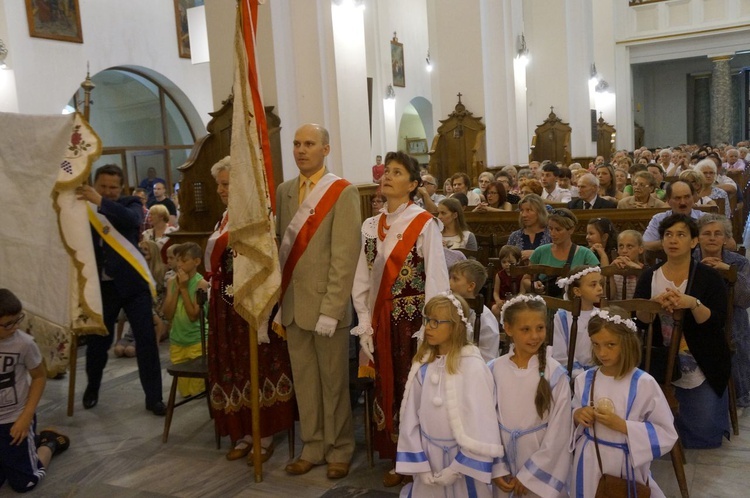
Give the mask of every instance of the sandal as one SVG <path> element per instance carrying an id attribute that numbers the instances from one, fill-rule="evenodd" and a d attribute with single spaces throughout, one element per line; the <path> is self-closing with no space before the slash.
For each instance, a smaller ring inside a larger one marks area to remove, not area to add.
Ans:
<path id="1" fill-rule="evenodd" d="M 235 445 L 226 455 L 226 459 L 230 461 L 237 460 L 245 457 L 251 452 L 253 444 L 243 439 L 241 439 L 235 443 Z"/>
<path id="2" fill-rule="evenodd" d="M 45 429 L 40 432 L 39 446 L 48 446 L 52 452 L 52 456 L 55 456 L 63 452 L 68 449 L 70 445 L 70 441 L 69 437 L 50 429 Z"/>
<path id="3" fill-rule="evenodd" d="M 272 440 L 271 444 L 266 447 L 261 446 L 261 462 L 264 463 L 270 459 L 274 452 L 275 446 L 275 442 Z M 252 466 L 254 465 L 253 456 L 252 446 L 251 445 L 249 454 L 247 460 L 248 465 Z"/>

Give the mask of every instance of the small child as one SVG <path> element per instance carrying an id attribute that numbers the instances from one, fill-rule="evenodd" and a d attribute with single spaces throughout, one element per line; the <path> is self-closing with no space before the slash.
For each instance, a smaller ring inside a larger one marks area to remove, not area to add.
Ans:
<path id="1" fill-rule="evenodd" d="M 601 275 L 601 268 L 597 266 L 579 266 L 572 269 L 570 277 L 557 280 L 558 286 L 565 288 L 567 297 L 570 301 L 577 296 L 581 298 L 581 312 L 578 318 L 578 330 L 571 378 L 575 379 L 581 372 L 593 366 L 591 347 L 587 330 L 588 323 L 596 303 L 599 303 L 603 294 L 603 289 Z M 558 310 L 554 317 L 553 357 L 567 368 L 568 360 L 568 348 L 572 323 L 572 314 L 565 310 Z"/>
<path id="2" fill-rule="evenodd" d="M 589 321 L 588 332 L 598 368 L 591 369 L 576 379 L 573 402 L 573 417 L 576 427 L 574 435 L 575 453 L 572 475 L 572 496 L 594 496 L 602 473 L 635 481 L 650 487 L 652 496 L 664 496 L 650 473 L 650 463 L 671 450 L 677 439 L 672 413 L 659 385 L 651 375 L 637 368 L 641 355 L 641 347 L 633 321 L 605 310 L 596 310 Z M 593 439 L 597 438 L 601 462 L 601 471 Z"/>
<path id="3" fill-rule="evenodd" d="M 587 225 L 586 240 L 589 247 L 599 260 L 601 266 L 609 266 L 611 254 L 617 246 L 617 232 L 614 226 L 610 220 L 606 218 L 596 218 L 590 220 Z"/>
<path id="4" fill-rule="evenodd" d="M 401 496 L 429 497 L 468 496 L 491 497 L 490 484 L 492 460 L 503 455 L 495 414 L 495 398 L 492 377 L 476 346 L 469 344 L 466 338 L 472 327 L 468 319 L 469 307 L 462 298 L 451 293 L 443 293 L 431 298 L 424 308 L 423 339 L 418 348 L 405 388 L 400 417 L 400 426 L 395 469 L 398 474 L 414 475 L 414 481 L 403 488 Z"/>
<path id="5" fill-rule="evenodd" d="M 635 230 L 625 230 L 618 235 L 618 256 L 611 264 L 620 268 L 632 268 L 641 269 L 644 267 L 643 258 L 644 251 L 643 238 L 641 233 Z M 609 287 L 615 289 L 614 294 L 609 297 L 612 299 L 622 299 L 623 276 L 619 275 L 612 276 L 614 284 Z M 632 299 L 634 294 L 638 278 L 633 275 L 627 277 L 626 284 L 626 299 Z"/>
<path id="6" fill-rule="evenodd" d="M 511 277 L 509 271 L 511 266 L 520 262 L 522 257 L 522 253 L 519 247 L 512 245 L 505 245 L 500 250 L 498 256 L 501 266 L 495 277 L 493 295 L 494 303 L 492 307 L 493 314 L 499 316 L 503 305 L 508 295 L 514 296 L 520 292 L 522 276 L 515 277 Z"/>
<path id="7" fill-rule="evenodd" d="M 199 289 L 208 290 L 208 284 L 198 272 L 196 268 L 200 265 L 202 252 L 198 244 L 190 242 L 179 245 L 175 252 L 177 263 L 176 276 L 171 279 L 167 285 L 167 293 L 163 308 L 164 315 L 171 321 L 170 340 L 170 360 L 175 364 L 202 356 L 202 349 L 199 318 L 200 310 L 196 302 L 196 293 Z M 205 383 L 203 379 L 182 379 L 178 380 L 178 389 L 183 397 L 193 396 L 202 393 L 205 389 Z"/>
<path id="8" fill-rule="evenodd" d="M 567 496 L 566 484 L 571 462 L 570 448 L 571 432 L 570 387 L 564 367 L 555 360 L 545 343 L 547 309 L 543 298 L 535 295 L 520 295 L 507 301 L 503 307 L 501 319 L 507 334 L 513 341 L 513 350 L 489 364 L 495 381 L 497 396 L 497 416 L 506 456 L 505 460 L 497 460 L 493 466 L 493 482 L 497 487 L 493 496 L 523 495 L 542 496 Z"/>
<path id="9" fill-rule="evenodd" d="M 32 337 L 17 328 L 25 316 L 20 300 L 8 289 L 0 289 L 0 395 L 0 486 L 7 480 L 13 490 L 20 493 L 29 491 L 35 487 L 44 475 L 52 457 L 66 450 L 70 443 L 69 438 L 53 430 L 44 430 L 35 436 L 36 417 L 35 412 L 46 385 L 46 373 L 41 354 Z"/>
<path id="10" fill-rule="evenodd" d="M 166 250 L 167 260 L 167 270 L 164 275 L 164 283 L 165 289 L 169 280 L 176 275 L 177 265 L 177 260 L 174 252 L 178 249 L 180 244 L 173 244 L 168 246 Z"/>
<path id="11" fill-rule="evenodd" d="M 474 298 L 485 283 L 487 278 L 487 271 L 482 264 L 475 260 L 468 259 L 454 264 L 449 270 L 450 282 L 450 288 L 453 293 L 464 298 Z M 499 325 L 497 319 L 490 309 L 484 306 L 480 319 L 481 323 L 479 340 L 477 345 L 483 358 L 487 362 L 497 357 L 499 353 L 500 341 Z M 469 316 L 469 320 L 473 325 L 475 318 L 473 309 Z M 468 336 L 469 342 L 473 342 L 473 336 Z"/>

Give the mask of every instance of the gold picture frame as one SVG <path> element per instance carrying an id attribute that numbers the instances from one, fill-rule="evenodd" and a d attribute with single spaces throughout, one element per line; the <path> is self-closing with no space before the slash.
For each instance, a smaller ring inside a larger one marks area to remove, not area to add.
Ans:
<path id="1" fill-rule="evenodd" d="M 407 138 L 406 143 L 407 153 L 411 155 L 423 155 L 428 153 L 428 147 L 426 138 L 415 138 L 411 139 Z"/>
<path id="2" fill-rule="evenodd" d="M 41 38 L 78 43 L 83 43 L 80 10 L 78 0 L 25 0 L 29 33 L 31 37 Z"/>
<path id="3" fill-rule="evenodd" d="M 399 42 L 394 32 L 394 36 L 390 43 L 392 66 L 392 74 L 393 86 L 400 87 L 405 87 L 405 78 L 404 61 L 403 44 Z"/>
<path id="4" fill-rule="evenodd" d="M 174 0 L 174 4 L 176 23 L 177 40 L 179 57 L 190 59 L 191 57 L 189 31 L 187 16 L 187 9 L 204 5 L 204 0 Z"/>

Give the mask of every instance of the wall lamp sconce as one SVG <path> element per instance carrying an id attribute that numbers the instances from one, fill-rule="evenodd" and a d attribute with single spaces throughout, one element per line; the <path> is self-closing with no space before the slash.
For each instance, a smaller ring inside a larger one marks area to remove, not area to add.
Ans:
<path id="1" fill-rule="evenodd" d="M 597 84 L 594 90 L 598 93 L 604 93 L 608 91 L 609 85 L 604 79 L 601 79 Z"/>
<path id="2" fill-rule="evenodd" d="M 0 40 L 0 69 L 7 69 L 7 65 L 5 61 L 8 54 L 8 50 L 1 38 Z"/>
<path id="3" fill-rule="evenodd" d="M 599 83 L 600 77 L 597 71 L 595 63 L 591 63 L 590 76 L 590 80 L 589 80 L 592 85 L 596 85 Z"/>
<path id="4" fill-rule="evenodd" d="M 385 100 L 392 101 L 394 101 L 396 97 L 395 91 L 392 85 L 393 84 L 388 84 L 386 88 L 385 96 Z"/>
<path id="5" fill-rule="evenodd" d="M 427 52 L 426 63 L 426 69 L 428 72 L 432 72 L 433 68 L 432 64 L 431 63 L 430 52 L 428 48 Z"/>
<path id="6" fill-rule="evenodd" d="M 518 47 L 516 57 L 519 61 L 525 65 L 527 65 L 529 61 L 529 50 L 526 44 L 523 32 L 519 37 L 518 42 Z"/>

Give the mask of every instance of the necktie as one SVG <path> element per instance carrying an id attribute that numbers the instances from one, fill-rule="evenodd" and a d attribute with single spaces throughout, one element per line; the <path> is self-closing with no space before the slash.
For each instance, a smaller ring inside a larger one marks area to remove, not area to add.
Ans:
<path id="1" fill-rule="evenodd" d="M 309 194 L 310 191 L 311 179 L 307 178 L 304 182 L 304 188 L 303 190 L 301 202 L 304 201 Z"/>
<path id="2" fill-rule="evenodd" d="M 591 207 L 592 207 L 590 203 L 586 201 L 584 201 L 584 209 L 587 210 L 591 209 Z"/>

